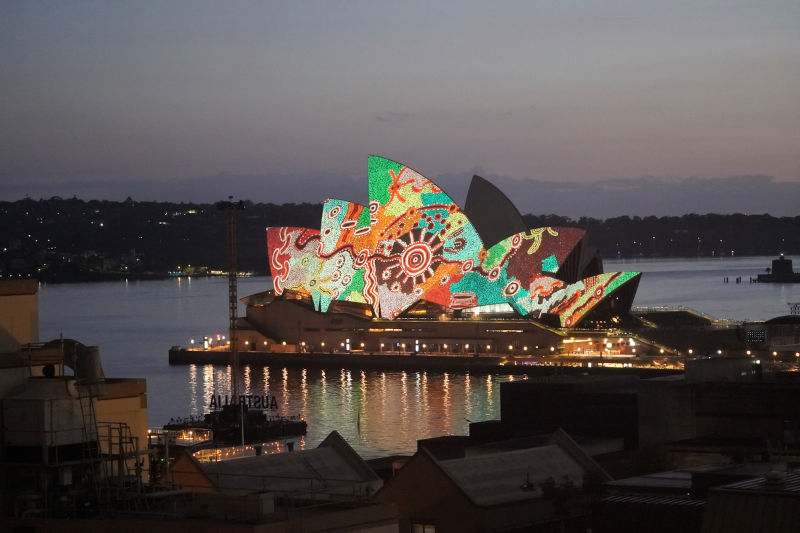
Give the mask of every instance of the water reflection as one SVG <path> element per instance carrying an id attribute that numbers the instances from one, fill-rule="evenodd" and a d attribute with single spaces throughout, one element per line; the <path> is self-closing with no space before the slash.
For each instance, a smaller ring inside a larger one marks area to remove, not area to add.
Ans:
<path id="1" fill-rule="evenodd" d="M 283 391 L 282 406 L 284 411 L 283 415 L 290 415 L 286 412 L 289 408 L 290 394 L 288 380 L 288 369 L 284 367 L 282 370 L 282 393 Z"/>
<path id="2" fill-rule="evenodd" d="M 307 442 L 314 447 L 333 430 L 337 431 L 361 454 L 366 458 L 394 454 L 414 453 L 418 439 L 451 434 L 467 434 L 469 421 L 496 419 L 499 415 L 498 383 L 515 377 L 487 375 L 478 377 L 468 374 L 416 372 L 386 372 L 359 370 L 355 381 L 351 370 L 343 369 L 339 371 L 335 389 L 331 390 L 327 374 L 331 371 L 281 368 L 279 383 L 271 383 L 271 368 L 246 366 L 244 370 L 245 392 L 257 391 L 276 396 L 278 408 L 276 414 L 284 416 L 302 416 L 308 423 Z M 207 399 L 212 394 L 229 395 L 230 367 L 205 365 L 200 369 L 191 364 L 187 369 L 191 414 L 198 415 L 209 411 Z"/>
<path id="3" fill-rule="evenodd" d="M 451 416 L 450 393 L 449 374 L 445 373 L 443 377 L 442 385 L 443 393 L 442 406 L 442 410 L 444 414 L 444 418 L 445 426 L 451 426 L 451 422 L 450 418 Z"/>
<path id="4" fill-rule="evenodd" d="M 200 396 L 202 399 L 200 409 L 190 412 L 194 417 L 204 412 L 207 404 L 206 399 L 213 394 L 216 394 L 215 379 L 215 369 L 213 365 L 208 364 L 203 367 L 203 389 L 199 394 L 195 391 L 191 392 L 193 396 Z"/>
<path id="5" fill-rule="evenodd" d="M 308 414 L 307 410 L 308 402 L 308 394 L 307 373 L 307 369 L 302 369 L 301 378 L 302 409 L 300 415 L 303 419 L 307 418 Z"/>
<path id="6" fill-rule="evenodd" d="M 189 384 L 191 393 L 190 398 L 190 414 L 194 416 L 199 413 L 197 402 L 198 393 L 197 395 L 197 368 L 195 364 L 191 364 L 189 367 Z M 202 391 L 201 396 L 202 398 Z"/>
<path id="7" fill-rule="evenodd" d="M 269 367 L 263 367 L 263 395 L 267 395 L 271 393 L 269 384 L 270 380 L 270 372 Z"/>

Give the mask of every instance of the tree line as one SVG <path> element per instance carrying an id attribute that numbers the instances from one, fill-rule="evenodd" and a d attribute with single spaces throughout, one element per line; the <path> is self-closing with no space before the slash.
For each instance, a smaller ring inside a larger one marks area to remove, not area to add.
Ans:
<path id="1" fill-rule="evenodd" d="M 160 275 L 181 270 L 201 273 L 203 268 L 224 269 L 226 262 L 226 216 L 219 204 L 126 201 L 122 202 L 56 198 L 0 202 L 0 276 L 32 276 L 47 280 L 96 279 L 142 275 Z M 555 215 L 529 215 L 524 216 L 529 227 L 552 226 L 573 226 L 587 230 L 590 244 L 598 248 L 605 259 L 644 257 L 695 257 L 800 254 L 800 217 L 773 217 L 769 215 L 743 215 L 691 214 L 678 217 L 616 217 L 603 220 L 583 217 L 577 220 Z M 267 274 L 266 228 L 272 226 L 319 227 L 322 204 L 277 204 L 245 202 L 238 215 L 239 269 Z"/>

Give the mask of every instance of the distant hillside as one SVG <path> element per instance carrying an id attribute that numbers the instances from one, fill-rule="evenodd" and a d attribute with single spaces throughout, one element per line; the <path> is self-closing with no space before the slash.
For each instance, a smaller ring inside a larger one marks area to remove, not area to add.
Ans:
<path id="1" fill-rule="evenodd" d="M 31 276 L 54 281 L 161 275 L 178 269 L 201 272 L 200 267 L 225 268 L 225 214 L 214 204 L 191 204 L 185 203 L 87 201 L 57 198 L 45 200 L 24 200 L 0 203 L 0 274 Z M 530 227 L 560 225 L 581 227 L 589 231 L 590 241 L 608 259 L 619 257 L 692 257 L 699 256 L 800 254 L 800 217 L 782 217 L 736 215 L 687 215 L 679 217 L 620 217 L 601 220 L 586 218 L 575 220 L 554 215 L 525 217 Z M 239 214 L 239 268 L 264 275 L 267 271 L 265 228 L 271 226 L 319 227 L 321 204 L 269 204 L 244 202 L 245 209 Z"/>

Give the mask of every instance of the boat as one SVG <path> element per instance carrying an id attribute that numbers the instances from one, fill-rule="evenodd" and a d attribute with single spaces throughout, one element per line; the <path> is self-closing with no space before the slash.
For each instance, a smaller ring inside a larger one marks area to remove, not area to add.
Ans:
<path id="1" fill-rule="evenodd" d="M 298 416 L 288 416 L 268 415 L 264 410 L 252 408 L 245 403 L 225 405 L 200 417 L 195 417 L 173 420 L 163 426 L 164 433 L 174 435 L 176 443 L 187 447 L 196 448 L 235 446 L 241 444 L 255 444 L 284 437 L 306 435 L 307 423 Z"/>

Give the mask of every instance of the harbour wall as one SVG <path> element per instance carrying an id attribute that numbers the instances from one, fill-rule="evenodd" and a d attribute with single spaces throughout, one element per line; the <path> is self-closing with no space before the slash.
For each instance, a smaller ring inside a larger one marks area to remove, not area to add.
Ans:
<path id="1" fill-rule="evenodd" d="M 241 351 L 239 355 L 240 364 L 314 368 L 349 368 L 389 370 L 496 373 L 507 374 L 550 375 L 565 373 L 587 373 L 592 374 L 623 373 L 636 374 L 642 377 L 652 377 L 683 373 L 678 369 L 644 368 L 638 367 L 618 368 L 575 366 L 554 360 L 546 362 L 519 361 L 499 356 L 474 356 L 406 354 L 408 355 L 359 353 L 291 353 L 252 351 Z M 170 365 L 208 364 L 225 365 L 230 364 L 230 352 L 226 350 L 202 350 L 174 347 L 169 350 L 169 361 Z"/>

